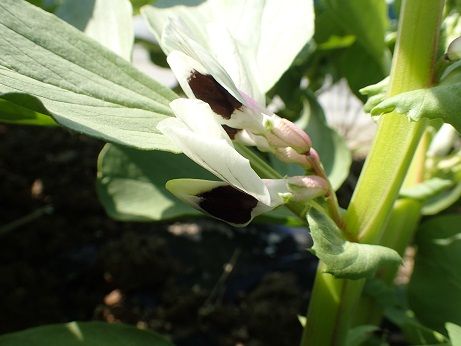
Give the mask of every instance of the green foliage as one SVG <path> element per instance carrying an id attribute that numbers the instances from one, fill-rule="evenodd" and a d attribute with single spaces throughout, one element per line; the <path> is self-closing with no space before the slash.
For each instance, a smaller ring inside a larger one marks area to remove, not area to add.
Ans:
<path id="1" fill-rule="evenodd" d="M 175 154 L 159 151 L 142 151 L 114 145 L 107 145 L 99 155 L 97 189 L 100 200 L 110 216 L 118 220 L 143 221 L 154 221 L 163 220 L 185 216 L 200 215 L 198 211 L 181 202 L 165 189 L 166 181 L 177 178 L 217 179 L 207 171 L 182 154 Z"/>
<path id="2" fill-rule="evenodd" d="M 337 69 L 339 75 L 346 78 L 352 91 L 361 98 L 358 89 L 382 79 L 387 75 L 390 63 L 390 56 L 384 38 L 388 27 L 387 8 L 385 1 L 379 0 L 361 0 L 355 1 L 323 0 L 316 7 L 317 16 L 316 21 L 316 31 L 315 40 L 321 46 L 327 43 L 333 37 L 355 37 L 354 42 L 349 46 L 345 49 L 331 52 L 330 57 Z"/>
<path id="3" fill-rule="evenodd" d="M 456 202 L 461 196 L 461 182 L 456 179 L 433 177 L 417 185 L 402 189 L 400 193 L 400 196 L 414 199 L 422 202 L 422 208 L 421 213 L 424 215 L 434 215 L 446 209 Z"/>
<path id="4" fill-rule="evenodd" d="M 451 343 L 452 346 L 460 346 L 461 344 L 461 327 L 458 325 L 451 323 L 446 323 L 445 327 L 448 332 L 448 333 Z"/>
<path id="5" fill-rule="evenodd" d="M 353 1 L 331 0 L 325 0 L 327 8 L 331 11 L 336 23 L 344 30 L 346 30 L 356 36 L 358 42 L 369 54 L 375 61 L 383 61 L 383 56 L 386 49 L 384 38 L 388 26 L 387 9 L 387 5 L 385 1 L 379 0 L 357 0 Z"/>
<path id="6" fill-rule="evenodd" d="M 308 214 L 308 221 L 314 244 L 311 250 L 326 266 L 326 272 L 331 274 L 338 278 L 357 279 L 370 276 L 381 266 L 385 264 L 394 265 L 398 265 L 401 259 L 397 252 L 391 249 L 382 246 L 356 243 L 345 240 L 339 228 L 334 224 L 332 220 L 314 208 L 311 208 Z"/>
<path id="7" fill-rule="evenodd" d="M 461 325 L 461 277 L 458 266 L 461 262 L 461 231 L 459 226 L 461 222 L 461 216 L 456 214 L 435 217 L 423 223 L 418 231 L 416 240 L 417 252 L 414 271 L 409 287 L 409 301 L 418 318 L 426 325 L 436 330 L 443 331 L 446 320 Z M 440 299 L 430 299 L 430 297 L 437 297 Z"/>
<path id="8" fill-rule="evenodd" d="M 23 107 L 13 102 L 11 102 L 3 98 L 0 98 L 0 122 L 21 125 L 55 126 L 56 123 L 50 116 L 37 111 L 32 110 L 28 108 Z M 32 97 L 29 102 L 33 102 L 36 100 Z M 24 97 L 25 95 L 15 95 Z M 13 96 L 11 93 L 9 96 Z"/>
<path id="9" fill-rule="evenodd" d="M 0 345 L 3 346 L 100 346 L 124 346 L 128 345 L 139 346 L 172 346 L 173 344 L 157 334 L 121 324 L 110 324 L 99 322 L 71 322 L 65 324 L 47 325 L 0 336 Z"/>
<path id="10" fill-rule="evenodd" d="M 395 286 L 385 283 L 378 279 L 371 279 L 367 281 L 364 292 L 367 297 L 372 299 L 373 303 L 381 309 L 388 320 L 400 328 L 406 339 L 406 341 L 413 345 L 443 344 L 448 341 L 445 336 L 425 326 L 415 317 L 414 313 L 408 306 L 406 291 L 406 286 Z"/>
<path id="11" fill-rule="evenodd" d="M 173 92 L 150 79 L 133 68 L 130 64 L 101 46 L 77 30 L 53 16 L 23 1 L 4 0 L 0 4 L 0 50 L 11 53 L 0 56 L 0 93 L 4 99 L 6 94 L 25 94 L 36 98 L 35 102 L 19 103 L 20 106 L 36 112 L 39 101 L 58 123 L 73 130 L 112 142 L 145 149 L 178 150 L 155 129 L 156 123 L 170 115 L 168 104 L 175 96 Z"/>
<path id="12" fill-rule="evenodd" d="M 440 119 L 452 125 L 460 132 L 461 130 L 461 118 L 459 115 L 459 110 L 461 106 L 461 73 L 458 68 L 445 76 L 440 84 L 430 88 L 420 89 L 399 94 L 388 98 L 384 98 L 378 102 L 374 100 L 371 110 L 371 115 L 378 115 L 388 113 L 395 111 L 401 114 L 406 114 L 410 120 L 417 121 L 423 118 L 436 119 Z"/>
<path id="13" fill-rule="evenodd" d="M 348 346 L 360 346 L 369 338 L 372 333 L 378 330 L 378 327 L 371 325 L 362 325 L 353 328 L 349 331 L 345 345 Z"/>

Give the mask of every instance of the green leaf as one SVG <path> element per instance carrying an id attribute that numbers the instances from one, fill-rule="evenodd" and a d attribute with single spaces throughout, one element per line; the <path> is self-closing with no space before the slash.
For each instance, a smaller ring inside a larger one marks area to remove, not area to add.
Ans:
<path id="1" fill-rule="evenodd" d="M 385 42 L 385 34 L 388 26 L 387 5 L 384 0 L 356 0 L 352 1 L 334 0 L 326 0 L 322 15 L 324 19 L 317 24 L 331 35 L 351 35 L 355 36 L 355 41 L 349 48 L 333 53 L 332 58 L 341 75 L 346 78 L 351 89 L 359 98 L 364 99 L 357 91 L 365 86 L 383 79 L 388 73 L 390 62 L 390 55 Z M 321 36 L 316 34 L 316 38 Z"/>
<path id="2" fill-rule="evenodd" d="M 445 336 L 421 324 L 416 318 L 413 312 L 409 309 L 407 299 L 406 290 L 406 286 L 398 286 L 390 285 L 376 278 L 367 280 L 365 287 L 365 295 L 371 298 L 384 312 L 384 316 L 395 325 L 399 327 L 404 335 L 407 342 L 412 345 L 424 345 L 435 344 L 440 345 L 448 341 Z"/>
<path id="3" fill-rule="evenodd" d="M 410 120 L 417 121 L 424 117 L 431 119 L 435 119 L 440 118 L 444 121 L 454 126 L 458 132 L 461 132 L 461 117 L 460 113 L 461 105 L 461 71 L 454 71 L 447 76 L 439 85 L 431 88 L 420 89 L 403 93 L 384 99 L 372 108 L 371 115 L 378 115 L 388 113 L 395 111 L 401 114 L 406 114 Z"/>
<path id="4" fill-rule="evenodd" d="M 376 60 L 371 56 L 372 55 L 357 42 L 350 47 L 339 54 L 338 53 L 336 59 L 336 64 L 340 74 L 346 78 L 349 86 L 356 96 L 360 98 L 363 102 L 364 97 L 360 94 L 359 90 L 371 83 L 374 83 L 383 79 L 388 73 L 388 69 L 386 64 Z"/>
<path id="5" fill-rule="evenodd" d="M 421 211 L 423 215 L 435 215 L 451 206 L 461 198 L 461 183 L 457 182 L 450 188 L 448 188 L 433 196 L 424 201 Z"/>
<path id="6" fill-rule="evenodd" d="M 175 218 L 184 216 L 201 215 L 201 213 L 180 201 L 165 189 L 165 183 L 169 180 L 177 178 L 194 178 L 215 180 L 216 178 L 184 155 L 158 151 L 141 151 L 114 145 L 106 145 L 100 154 L 98 161 L 98 170 L 97 189 L 100 200 L 110 216 L 118 220 L 129 221 L 155 221 Z"/>
<path id="7" fill-rule="evenodd" d="M 65 0 L 56 12 L 56 15 L 67 22 L 80 30 L 126 60 L 130 62 L 134 38 L 132 17 L 133 13 L 131 3 L 127 0 L 81 0 L 77 1 L 71 0 Z"/>
<path id="8" fill-rule="evenodd" d="M 386 264 L 398 265 L 402 260 L 396 251 L 382 246 L 356 243 L 345 240 L 340 230 L 330 218 L 314 208 L 311 208 L 308 214 L 308 221 L 314 245 L 310 250 L 326 265 L 326 271 L 338 278 L 355 279 L 371 276 L 379 266 Z"/>
<path id="9" fill-rule="evenodd" d="M 442 334 L 427 327 L 422 324 L 415 318 L 414 314 L 411 310 L 393 306 L 394 307 L 385 307 L 385 317 L 390 321 L 401 329 L 407 340 L 411 342 L 412 345 L 431 345 L 435 344 L 441 346 L 451 346 L 445 342 L 447 342 L 447 338 Z"/>
<path id="10" fill-rule="evenodd" d="M 360 346 L 369 338 L 372 333 L 378 330 L 378 326 L 368 325 L 361 325 L 353 328 L 348 331 L 347 338 L 345 345 L 348 346 Z"/>
<path id="11" fill-rule="evenodd" d="M 436 330 L 443 331 L 445 322 L 449 321 L 461 325 L 461 274 L 459 270 L 461 259 L 461 215 L 454 214 L 435 217 L 422 224 L 417 232 L 416 243 L 418 249 L 415 261 L 414 271 L 409 286 L 409 302 L 419 320 L 427 326 Z"/>
<path id="12" fill-rule="evenodd" d="M 356 41 L 356 37 L 352 35 L 347 35 L 341 36 L 333 35 L 328 38 L 328 40 L 318 45 L 318 49 L 323 50 L 330 50 L 334 49 L 345 48 L 350 46 Z"/>
<path id="13" fill-rule="evenodd" d="M 319 154 L 323 166 L 334 189 L 337 190 L 348 176 L 352 159 L 351 154 L 344 139 L 333 129 L 328 126 L 323 109 L 313 95 L 307 93 L 307 100 L 304 101 L 303 108 L 303 112 L 300 118 L 297 122 L 297 125 L 304 129 L 309 135 L 313 143 L 313 147 Z M 274 158 L 271 158 L 273 166 L 283 175 L 296 176 L 305 174 L 304 170 L 297 165 L 283 163 Z"/>
<path id="14" fill-rule="evenodd" d="M 415 199 L 422 202 L 422 208 L 421 213 L 424 215 L 434 215 L 446 209 L 456 202 L 461 196 L 461 183 L 458 182 L 452 179 L 446 179 L 435 177 L 414 186 L 400 190 L 400 196 Z"/>
<path id="15" fill-rule="evenodd" d="M 415 199 L 420 201 L 424 201 L 452 187 L 455 183 L 451 180 L 434 177 L 416 185 L 409 187 L 403 188 L 400 192 L 400 196 Z"/>
<path id="16" fill-rule="evenodd" d="M 451 323 L 446 323 L 445 326 L 446 330 L 447 328 L 448 333 L 452 346 L 461 346 L 461 326 Z"/>
<path id="17" fill-rule="evenodd" d="M 389 77 L 387 77 L 375 84 L 369 85 L 359 90 L 360 94 L 367 96 L 367 100 L 364 106 L 364 112 L 370 113 L 373 108 L 385 99 L 388 88 L 389 82 Z"/>
<path id="18" fill-rule="evenodd" d="M 57 125 L 55 121 L 48 115 L 26 108 L 20 106 L 14 103 L 0 97 L 0 122 L 9 123 L 9 124 L 26 125 L 49 126 L 53 126 Z"/>
<path id="19" fill-rule="evenodd" d="M 81 32 L 54 16 L 21 0 L 5 0 L 0 2 L 0 64 L 0 93 L 4 99 L 6 93 L 27 94 L 36 98 L 58 123 L 73 130 L 108 141 L 144 149 L 156 149 L 177 151 L 176 147 L 156 130 L 156 123 L 172 114 L 168 104 L 176 96 L 173 92 L 147 77 L 135 69 L 127 62 L 101 46 Z M 37 111 L 31 102 L 20 106 Z"/>
<path id="20" fill-rule="evenodd" d="M 360 44 L 375 61 L 382 62 L 384 51 L 387 49 L 385 43 L 385 34 L 388 26 L 387 9 L 386 1 L 382 0 L 356 0 L 352 1 L 334 0 L 327 0 L 326 3 L 332 13 L 337 25 L 341 26 L 344 30 L 355 35 Z"/>
<path id="21" fill-rule="evenodd" d="M 42 326 L 0 336 L 0 345 L 3 346 L 103 346 L 125 346 L 129 345 L 138 346 L 172 346 L 174 345 L 159 335 L 152 332 L 138 329 L 127 325 L 119 324 L 111 324 L 100 322 L 69 322 L 71 323 Z"/>

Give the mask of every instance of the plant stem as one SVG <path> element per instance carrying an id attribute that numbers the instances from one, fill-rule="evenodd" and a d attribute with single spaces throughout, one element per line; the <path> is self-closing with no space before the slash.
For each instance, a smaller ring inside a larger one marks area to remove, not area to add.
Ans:
<path id="1" fill-rule="evenodd" d="M 328 191 L 325 197 L 329 214 L 329 215 L 336 224 L 342 231 L 347 240 L 352 241 L 357 241 L 356 236 L 347 232 L 344 222 L 340 213 L 340 210 L 337 198 L 335 192 L 321 163 L 317 153 L 312 157 L 307 156 L 310 163 L 312 172 L 316 175 L 323 178 L 328 184 Z"/>
<path id="2" fill-rule="evenodd" d="M 50 205 L 46 205 L 46 206 L 39 208 L 24 216 L 7 224 L 0 226 L 0 237 L 4 236 L 10 232 L 24 225 L 34 221 L 39 218 L 45 215 L 53 213 L 54 208 Z"/>
<path id="3" fill-rule="evenodd" d="M 409 122 L 405 116 L 393 113 L 382 116 L 374 143 L 363 170 L 345 217 L 346 226 L 349 232 L 358 235 L 361 242 L 379 244 L 383 231 L 425 126 L 425 121 Z M 405 0 L 402 5 L 399 30 L 392 68 L 389 95 L 393 95 L 410 90 L 427 87 L 431 84 L 441 17 L 444 1 L 440 0 L 423 1 L 419 0 Z M 315 282 L 301 346 L 316 345 L 340 345 L 344 344 L 348 329 L 363 288 L 365 280 L 340 280 L 322 272 L 322 265 L 320 265 Z M 328 295 L 322 290 L 329 288 Z"/>

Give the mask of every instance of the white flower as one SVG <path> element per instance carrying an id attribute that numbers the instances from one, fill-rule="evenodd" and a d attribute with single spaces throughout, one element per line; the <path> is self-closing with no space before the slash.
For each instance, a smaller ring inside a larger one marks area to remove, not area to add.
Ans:
<path id="1" fill-rule="evenodd" d="M 264 95 L 278 80 L 289 67 L 298 53 L 312 37 L 314 32 L 314 17 L 313 0 L 219 0 L 197 1 L 158 0 L 153 6 L 144 7 L 142 13 L 146 18 L 156 38 L 168 55 L 172 50 L 179 50 L 189 55 L 180 41 L 165 30 L 171 19 L 180 18 L 186 31 L 181 30 L 191 41 L 204 48 L 205 52 L 210 55 L 223 66 L 238 88 L 262 104 L 264 103 Z M 201 58 L 193 57 L 201 62 Z M 242 75 L 239 71 L 246 71 Z M 251 87 L 246 85 L 250 81 Z"/>
<path id="2" fill-rule="evenodd" d="M 173 101 L 170 105 L 176 117 L 163 120 L 156 127 L 183 151 L 187 156 L 222 180 L 223 181 L 211 181 L 192 179 L 177 179 L 171 180 L 166 184 L 167 189 L 183 201 L 215 217 L 234 225 L 243 226 L 247 224 L 256 216 L 271 210 L 291 200 L 300 201 L 324 195 L 328 188 L 327 182 L 318 177 L 292 177 L 284 179 L 261 179 L 252 168 L 248 159 L 238 153 L 228 135 L 217 120 L 210 106 L 201 100 L 187 99 L 181 98 Z"/>
<path id="3" fill-rule="evenodd" d="M 284 179 L 276 180 L 262 180 L 251 167 L 250 162 L 236 151 L 228 135 L 217 121 L 209 105 L 203 101 L 187 99 L 178 99 L 169 104 L 177 117 L 163 120 L 158 124 L 157 128 L 180 148 L 187 156 L 222 180 L 221 182 L 187 179 L 176 179 L 168 182 L 167 188 L 180 199 L 213 216 L 236 225 L 245 225 L 255 216 L 272 209 L 284 203 L 285 199 L 291 195 L 288 189 L 288 184 Z M 240 217 L 236 217 L 237 213 Z"/>
<path id="4" fill-rule="evenodd" d="M 297 54 L 313 35 L 313 6 L 310 0 L 291 0 L 289 4 L 274 0 L 233 1 L 219 0 L 210 0 L 195 6 L 178 5 L 170 7 L 173 2 L 161 1 L 143 10 L 162 48 L 168 55 L 168 62 L 182 88 L 188 97 L 200 99 L 209 104 L 221 123 L 225 126 L 232 138 L 246 145 L 256 145 L 260 150 L 272 152 L 278 156 L 281 148 L 291 147 L 299 153 L 308 153 L 311 144 L 308 136 L 304 133 L 301 137 L 289 134 L 304 132 L 291 123 L 292 133 L 287 133 L 286 121 L 265 109 L 265 94 L 275 83 L 290 65 Z"/>
<path id="5" fill-rule="evenodd" d="M 233 139 L 299 162 L 297 155 L 305 154 L 310 148 L 310 140 L 308 136 L 289 122 L 266 110 L 264 94 L 274 85 L 313 33 L 313 17 L 312 0 L 291 0 L 290 5 L 274 0 L 233 1 L 223 0 L 210 0 L 197 7 L 176 6 L 168 8 L 169 1 L 157 1 L 156 5 L 143 10 L 162 48 L 168 55 L 167 60 L 179 83 L 189 99 L 178 99 L 169 104 L 177 117 L 164 120 L 156 127 L 188 156 L 223 181 L 209 181 L 190 179 L 177 179 L 169 181 L 165 187 L 182 200 L 211 215 L 234 225 L 246 225 L 256 216 L 291 200 L 314 198 L 324 194 L 328 185 L 323 179 L 316 177 L 277 179 L 261 179 L 252 168 L 248 160 L 237 152 L 232 143 Z"/>

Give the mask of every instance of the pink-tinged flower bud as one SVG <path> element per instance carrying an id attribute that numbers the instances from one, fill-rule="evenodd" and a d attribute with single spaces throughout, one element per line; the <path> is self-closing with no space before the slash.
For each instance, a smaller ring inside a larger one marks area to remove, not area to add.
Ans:
<path id="1" fill-rule="evenodd" d="M 446 58 L 451 61 L 455 61 L 461 59 L 461 37 L 458 37 L 450 43 L 447 49 L 447 51 L 445 55 Z"/>
<path id="2" fill-rule="evenodd" d="M 328 182 L 324 179 L 318 176 L 311 175 L 309 176 L 296 176 L 287 178 L 288 187 L 290 192 L 293 193 L 293 200 L 298 201 L 304 201 L 325 195 L 329 190 L 329 186 Z"/>
<path id="3" fill-rule="evenodd" d="M 317 151 L 313 148 L 311 148 L 307 154 L 306 152 L 306 158 L 309 163 L 310 166 L 313 167 L 322 167 L 319 155 Z"/>
<path id="4" fill-rule="evenodd" d="M 301 166 L 306 169 L 310 169 L 312 165 L 311 164 L 310 160 L 308 158 L 305 154 L 301 154 L 296 151 L 293 148 L 287 147 L 283 148 L 276 148 L 274 153 L 278 159 L 282 161 L 282 162 L 289 163 L 299 164 Z"/>
<path id="5" fill-rule="evenodd" d="M 272 119 L 273 121 L 272 133 L 277 139 L 286 144 L 282 146 L 284 146 L 293 148 L 295 150 L 299 153 L 306 153 L 310 150 L 312 143 L 310 137 L 301 129 L 296 125 L 290 121 L 286 119 L 277 116 Z M 283 145 L 276 145 L 281 143 L 275 141 L 274 145 L 281 146 Z"/>

